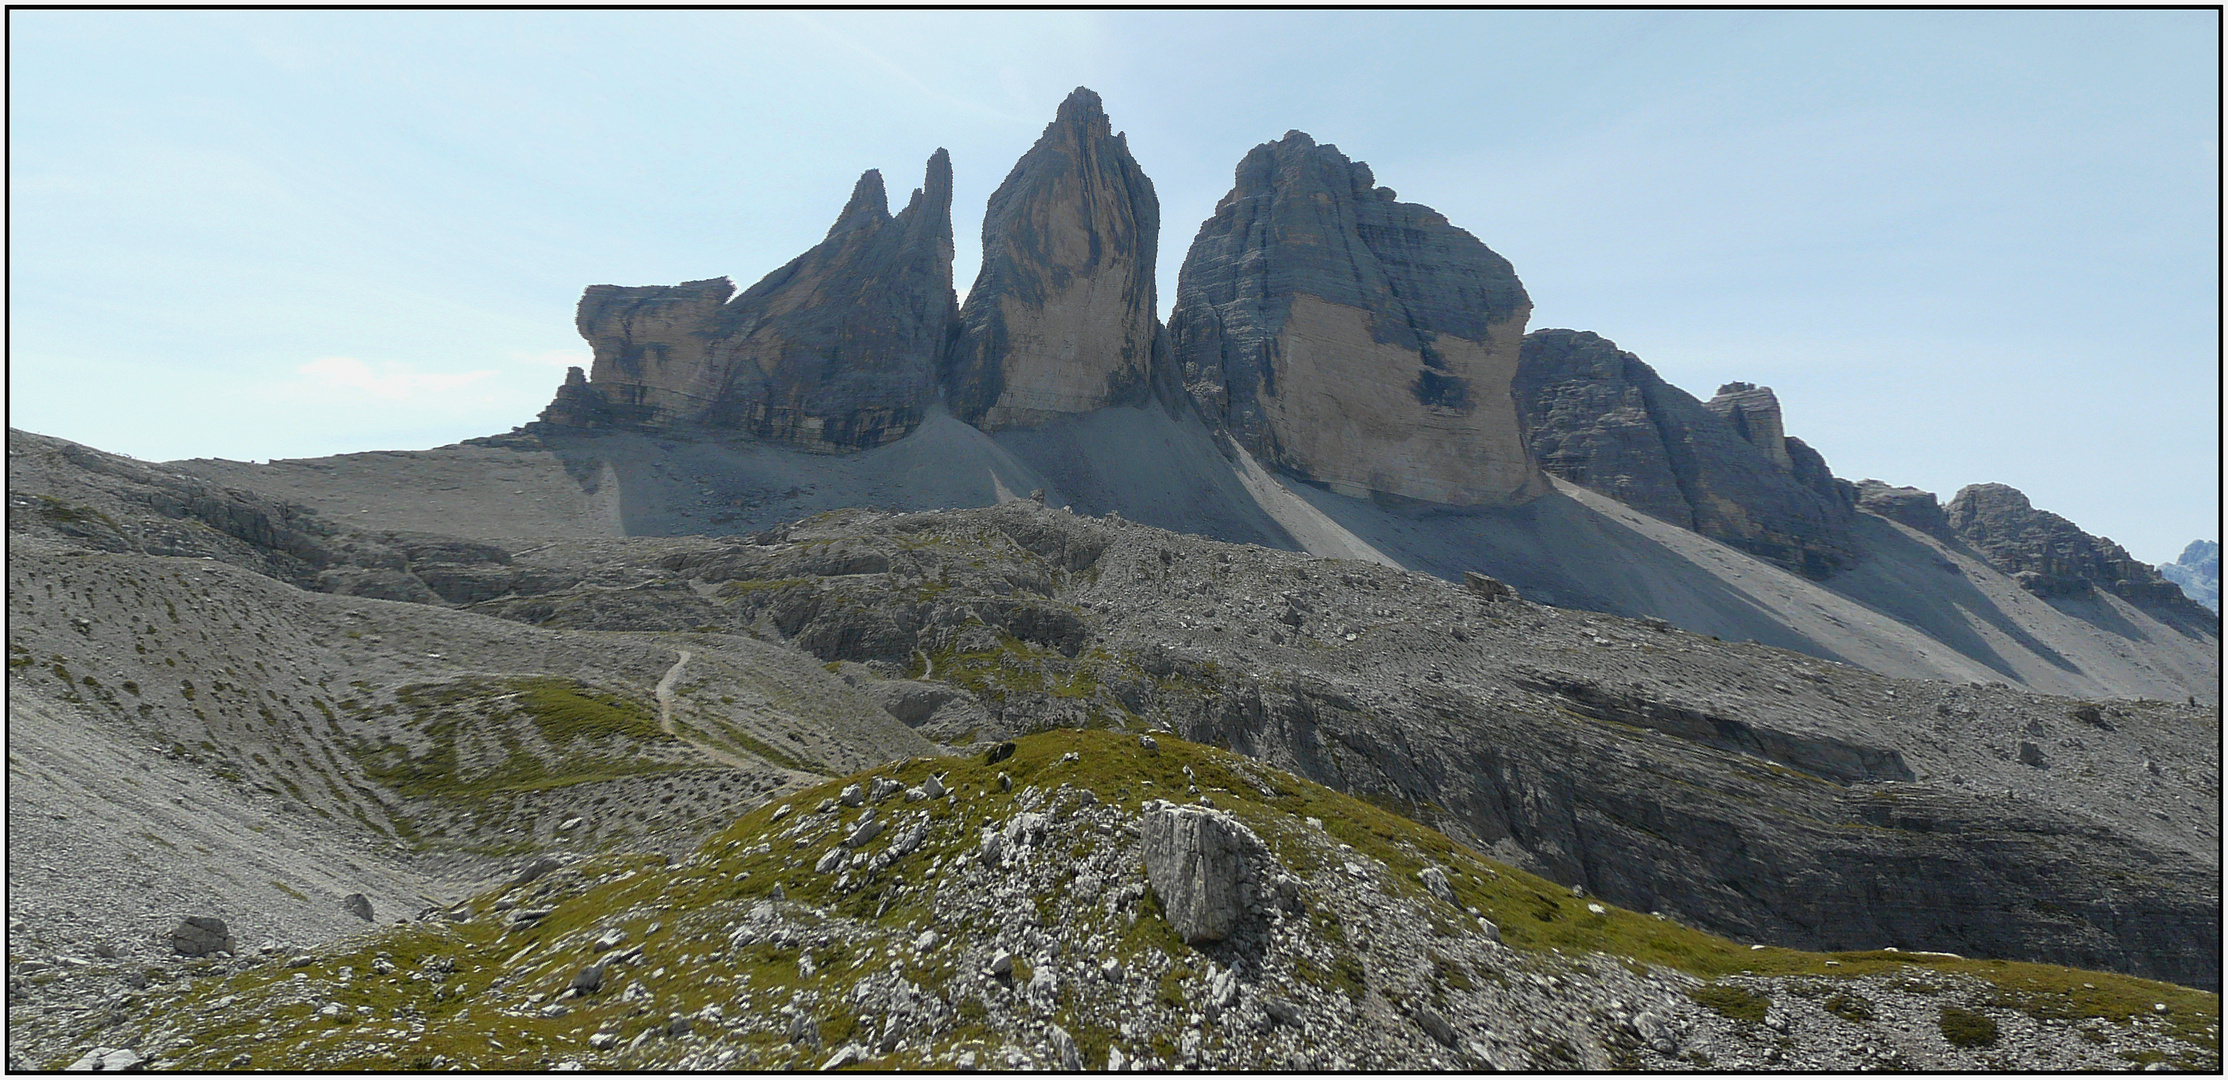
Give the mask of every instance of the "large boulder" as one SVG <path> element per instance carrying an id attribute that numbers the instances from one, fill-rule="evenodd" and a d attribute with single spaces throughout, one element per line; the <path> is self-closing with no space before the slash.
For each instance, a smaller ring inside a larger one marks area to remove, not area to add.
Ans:
<path id="1" fill-rule="evenodd" d="M 1854 488 L 1832 477 L 1821 456 L 1798 439 L 1785 437 L 1779 403 L 1770 390 L 1743 383 L 1727 384 L 1708 404 L 1665 382 L 1639 358 L 1592 332 L 1548 328 L 1526 336 L 1512 391 L 1528 432 L 1532 452 L 1545 470 L 1655 516 L 1813 577 L 1823 577 L 1854 562 Z"/>
<path id="2" fill-rule="evenodd" d="M 939 149 L 928 163 L 926 179 L 902 212 L 891 216 L 880 171 L 867 170 L 824 241 L 737 296 L 728 278 L 646 287 L 590 286 L 580 300 L 576 325 L 596 356 L 585 385 L 569 377 L 542 421 L 580 426 L 697 424 L 746 431 L 764 439 L 823 449 L 869 449 L 910 433 L 936 394 L 936 372 L 957 304 L 952 289 L 951 172 L 948 154 Z"/>
<path id="3" fill-rule="evenodd" d="M 1398 201 L 1392 189 L 1377 187 L 1371 169 L 1298 131 L 1252 149 L 1237 168 L 1235 185 L 1200 228 L 1183 265 L 1169 331 L 1173 358 L 1198 408 L 1263 461 L 1352 496 L 1379 494 L 1445 505 L 1512 505 L 1527 502 L 1549 489 L 1526 446 L 1508 390 L 1531 304 L 1509 262 L 1426 206 Z"/>
<path id="4" fill-rule="evenodd" d="M 200 956 L 220 952 L 231 953 L 237 951 L 225 922 L 220 918 L 201 916 L 189 916 L 182 919 L 179 925 L 169 933 L 168 943 L 177 954 L 188 956 Z"/>
<path id="5" fill-rule="evenodd" d="M 990 198 L 983 226 L 983 263 L 963 309 L 947 362 L 947 392 L 955 414 L 985 430 L 1036 425 L 1058 417 L 1147 400 L 1160 337 L 1155 282 L 1159 206 L 1153 188 L 1130 153 L 1124 134 L 1114 132 L 1097 94 L 1079 86 L 1060 106 L 1055 118 Z"/>
<path id="6" fill-rule="evenodd" d="M 1225 939 L 1243 922 L 1256 902 L 1257 884 L 1265 878 L 1261 868 L 1271 857 L 1262 841 L 1244 824 L 1223 811 L 1163 803 L 1147 811 L 1141 824 L 1143 860 L 1150 884 L 1172 929 L 1188 944 L 1197 945 Z"/>

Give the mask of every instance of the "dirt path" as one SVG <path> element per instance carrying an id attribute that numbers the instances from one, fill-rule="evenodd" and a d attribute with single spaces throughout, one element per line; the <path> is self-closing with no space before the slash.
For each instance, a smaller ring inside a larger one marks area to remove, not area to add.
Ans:
<path id="1" fill-rule="evenodd" d="M 655 692 L 659 707 L 659 722 L 661 731 L 687 742 L 709 758 L 738 769 L 757 771 L 765 769 L 769 763 L 743 758 L 718 747 L 680 733 L 674 721 L 674 685 L 693 654 L 688 650 L 680 648 L 678 661 L 664 674 L 656 685 Z"/>

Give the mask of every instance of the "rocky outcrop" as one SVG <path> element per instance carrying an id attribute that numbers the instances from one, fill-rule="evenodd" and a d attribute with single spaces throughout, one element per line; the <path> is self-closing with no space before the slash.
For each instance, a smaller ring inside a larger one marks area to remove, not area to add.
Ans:
<path id="1" fill-rule="evenodd" d="M 2107 538 L 2091 536 L 2063 516 L 2034 508 L 2025 494 L 2005 484 L 1973 484 L 1961 489 L 1944 510 L 1950 529 L 2028 591 L 2044 597 L 2078 598 L 2100 589 L 2137 604 L 2206 621 L 2217 621 L 2217 616 L 2183 594 L 2181 589 Z"/>
<path id="2" fill-rule="evenodd" d="M 1948 538 L 1952 535 L 1947 519 L 1935 494 L 1912 487 L 1896 487 L 1875 479 L 1867 479 L 1857 483 L 1855 490 L 1859 509 L 1903 524 L 1938 537 Z"/>
<path id="3" fill-rule="evenodd" d="M 1223 940 L 1237 928 L 1255 902 L 1255 883 L 1261 875 L 1257 867 L 1274 861 L 1260 839 L 1240 821 L 1217 810 L 1163 803 L 1147 809 L 1141 820 L 1141 853 L 1146 875 L 1172 929 L 1188 944 L 1196 945 Z"/>
<path id="4" fill-rule="evenodd" d="M 1852 526 L 1856 489 L 1832 477 L 1821 456 L 1797 439 L 1785 437 L 1777 398 L 1770 390 L 1743 383 L 1727 384 L 1707 405 L 1664 381 L 1642 360 L 1591 332 L 1547 328 L 1526 336 L 1512 392 L 1529 434 L 1531 452 L 1547 471 L 1618 499 L 1628 505 L 1812 577 L 1824 577 L 1856 560 Z"/>
<path id="5" fill-rule="evenodd" d="M 1713 398 L 1704 403 L 1704 408 L 1727 420 L 1741 437 L 1760 450 L 1780 468 L 1792 471 L 1794 466 L 1788 450 L 1780 404 L 1771 389 L 1744 382 L 1733 382 L 1721 386 Z"/>
<path id="6" fill-rule="evenodd" d="M 1056 116 L 991 197 L 983 224 L 983 266 L 967 298 L 947 362 L 947 391 L 955 414 L 985 430 L 1036 425 L 1052 418 L 1145 401 L 1160 335 L 1154 275 L 1159 221 L 1157 196 L 1091 90 L 1078 87 L 1061 105 Z"/>
<path id="7" fill-rule="evenodd" d="M 1507 505 L 1525 503 L 1548 489 L 1526 446 L 1507 392 L 1531 304 L 1509 262 L 1426 206 L 1398 202 L 1392 189 L 1377 187 L 1369 168 L 1295 130 L 1250 152 L 1237 168 L 1235 185 L 1200 229 L 1183 266 L 1169 330 L 1173 360 L 1200 410 L 1264 461 L 1349 495 L 1382 494 L 1447 505 Z"/>
<path id="8" fill-rule="evenodd" d="M 820 449 L 864 449 L 899 439 L 912 430 L 935 393 L 938 362 L 955 308 L 950 275 L 953 246 L 950 216 L 951 171 L 948 154 L 940 149 L 928 162 L 926 180 L 902 212 L 890 215 L 880 172 L 867 171 L 823 242 L 732 299 L 734 284 L 725 278 L 649 287 L 590 286 L 580 300 L 578 330 L 593 345 L 596 359 L 583 388 L 569 381 L 543 417 L 544 422 L 654 426 L 688 423 L 747 431 L 764 439 Z"/>
<path id="9" fill-rule="evenodd" d="M 2177 562 L 2160 565 L 2157 569 L 2163 577 L 2179 586 L 2188 597 L 2217 614 L 2220 610 L 2220 579 L 2221 545 L 2213 541 L 2194 541 L 2185 548 Z"/>

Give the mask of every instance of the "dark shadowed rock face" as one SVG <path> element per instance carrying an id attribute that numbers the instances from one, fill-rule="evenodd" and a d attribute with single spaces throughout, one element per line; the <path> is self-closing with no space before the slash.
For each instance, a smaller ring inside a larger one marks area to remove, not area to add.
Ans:
<path id="1" fill-rule="evenodd" d="M 960 317 L 947 365 L 947 387 L 954 414 L 987 430 L 1038 424 L 1053 418 L 1144 401 L 1160 339 L 1154 275 L 1159 221 L 1157 196 L 1092 91 L 1078 87 L 991 197 L 983 226 L 984 262 Z"/>
<path id="2" fill-rule="evenodd" d="M 1649 513 L 1809 576 L 1822 577 L 1854 561 L 1852 488 L 1832 477 L 1821 456 L 1798 439 L 1784 437 L 1778 402 L 1769 389 L 1730 383 L 1707 405 L 1664 381 L 1641 360 L 1592 332 L 1549 329 L 1527 335 L 1512 392 L 1528 431 L 1531 451 L 1544 469 Z"/>
<path id="3" fill-rule="evenodd" d="M 824 241 L 731 300 L 734 284 L 725 278 L 649 287 L 590 286 L 580 301 L 576 323 L 596 354 L 586 387 L 604 402 L 600 416 L 577 391 L 563 391 L 544 420 L 653 426 L 692 423 L 751 432 L 762 438 L 820 448 L 865 448 L 893 441 L 910 432 L 935 392 L 935 370 L 956 307 L 951 284 L 950 163 L 941 149 L 928 162 L 927 177 L 904 210 L 891 217 L 879 171 L 867 171 Z"/>
<path id="4" fill-rule="evenodd" d="M 1524 444 L 1507 390 L 1531 304 L 1509 262 L 1426 206 L 1398 202 L 1392 189 L 1376 187 L 1370 168 L 1297 131 L 1252 150 L 1238 166 L 1235 186 L 1201 228 L 1185 260 L 1169 329 L 1173 359 L 1199 408 L 1264 460 L 1350 495 L 1379 493 L 1451 505 L 1506 505 L 1527 502 L 1547 489 Z"/>
<path id="5" fill-rule="evenodd" d="M 2109 538 L 2091 536 L 2060 515 L 2036 509 L 2022 492 L 2003 484 L 1977 484 L 1962 488 L 1944 509 L 1949 527 L 1995 566 L 2030 591 L 2045 597 L 2081 597 L 2099 589 L 2146 607 L 2210 622 L 2218 616 L 2188 598 L 2177 585 L 2161 577 L 2155 568 L 2136 560 Z"/>

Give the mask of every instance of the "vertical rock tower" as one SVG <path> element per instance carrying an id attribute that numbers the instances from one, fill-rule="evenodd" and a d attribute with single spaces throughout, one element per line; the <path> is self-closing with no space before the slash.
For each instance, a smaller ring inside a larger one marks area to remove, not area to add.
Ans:
<path id="1" fill-rule="evenodd" d="M 1055 118 L 990 198 L 983 228 L 983 265 L 964 307 L 946 362 L 946 387 L 954 414 L 986 430 L 1040 424 L 1055 417 L 1145 401 L 1160 337 L 1154 280 L 1159 208 L 1153 188 L 1129 152 L 1124 134 L 1114 133 L 1097 94 L 1080 86 L 1060 105 Z"/>
<path id="2" fill-rule="evenodd" d="M 951 165 L 941 148 L 928 161 L 925 181 L 904 210 L 892 217 L 879 170 L 866 171 L 825 240 L 736 297 L 727 278 L 648 287 L 590 286 L 580 301 L 576 324 L 595 352 L 586 388 L 605 404 L 601 415 L 613 423 L 653 427 L 685 422 L 751 431 L 760 438 L 820 449 L 866 449 L 909 434 L 936 393 L 937 364 L 957 305 L 952 288 Z M 596 416 L 580 387 L 567 387 L 566 418 Z"/>
<path id="3" fill-rule="evenodd" d="M 1183 265 L 1169 331 L 1173 359 L 1197 404 L 1260 458 L 1351 495 L 1384 494 L 1455 506 L 1521 504 L 1549 490 L 1530 454 L 1509 391 L 1531 305 L 1509 262 L 1426 206 L 1397 201 L 1392 189 L 1376 187 L 1370 168 L 1297 131 L 1251 150 L 1237 168 L 1235 186 L 1202 225 Z"/>

